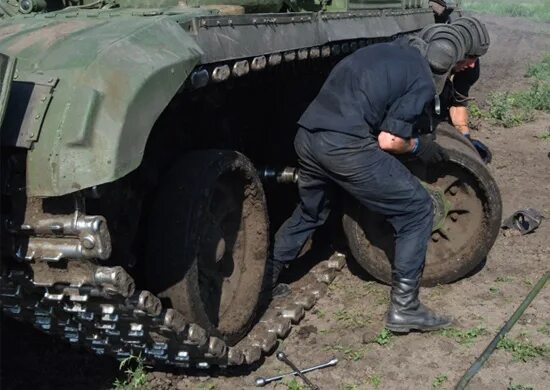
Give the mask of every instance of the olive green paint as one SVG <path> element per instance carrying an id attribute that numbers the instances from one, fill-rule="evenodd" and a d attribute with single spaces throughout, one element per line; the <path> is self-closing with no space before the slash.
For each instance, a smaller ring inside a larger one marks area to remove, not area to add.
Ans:
<path id="1" fill-rule="evenodd" d="M 199 61 L 202 52 L 193 39 L 171 18 L 166 16 L 136 17 L 121 14 L 117 16 L 101 16 L 96 13 L 81 17 L 70 17 L 46 15 L 32 18 L 14 18 L 0 25 L 0 52 L 18 59 L 16 72 L 20 81 L 36 73 L 59 79 L 40 133 L 40 137 L 28 154 L 27 191 L 28 196 L 51 196 L 73 192 L 79 189 L 115 180 L 134 170 L 141 162 L 147 138 L 156 120 Z"/>

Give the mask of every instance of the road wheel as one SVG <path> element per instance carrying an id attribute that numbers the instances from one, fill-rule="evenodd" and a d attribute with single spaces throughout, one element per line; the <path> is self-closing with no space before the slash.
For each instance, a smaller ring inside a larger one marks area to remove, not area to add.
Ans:
<path id="1" fill-rule="evenodd" d="M 244 155 L 233 151 L 208 150 L 187 153 L 165 177 L 151 212 L 149 227 L 147 278 L 150 288 L 157 293 L 185 316 L 186 321 L 199 324 L 212 334 L 222 338 L 230 345 L 236 344 L 248 331 L 254 319 L 266 264 L 268 245 L 268 222 L 265 197 L 261 183 L 251 162 Z"/>
<path id="2" fill-rule="evenodd" d="M 472 271 L 484 260 L 495 241 L 500 228 L 502 208 L 500 193 L 496 183 L 473 147 L 460 136 L 455 129 L 447 124 L 441 124 L 436 131 L 438 143 L 449 151 L 450 161 L 440 166 L 429 169 L 414 161 L 405 164 L 423 183 L 431 195 L 435 211 L 434 225 L 431 239 L 429 243 L 422 284 L 428 286 L 455 281 Z M 391 265 L 394 255 L 393 227 L 382 217 L 355 203 L 344 214 L 343 224 L 349 247 L 354 257 L 361 266 L 374 277 L 386 283 L 391 282 Z"/>

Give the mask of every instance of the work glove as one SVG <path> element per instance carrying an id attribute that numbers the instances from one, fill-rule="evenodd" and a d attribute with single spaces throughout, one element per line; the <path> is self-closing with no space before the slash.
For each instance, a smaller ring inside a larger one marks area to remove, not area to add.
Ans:
<path id="1" fill-rule="evenodd" d="M 485 163 L 488 164 L 492 161 L 492 154 L 489 148 L 482 142 L 478 140 L 474 139 L 472 139 L 469 133 L 463 135 L 469 140 Z"/>
<path id="2" fill-rule="evenodd" d="M 427 165 L 435 164 L 447 161 L 449 160 L 449 156 L 445 149 L 438 144 L 434 141 L 432 135 L 428 134 L 424 134 L 419 137 L 417 145 L 413 153 L 420 161 Z"/>

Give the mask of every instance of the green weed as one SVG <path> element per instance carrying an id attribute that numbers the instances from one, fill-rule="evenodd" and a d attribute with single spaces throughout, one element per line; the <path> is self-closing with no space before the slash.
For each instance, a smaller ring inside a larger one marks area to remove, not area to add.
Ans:
<path id="1" fill-rule="evenodd" d="M 367 378 L 367 383 L 371 384 L 376 390 L 380 385 L 381 383 L 381 376 L 376 373 L 372 373 L 374 374 L 370 374 Z"/>
<path id="2" fill-rule="evenodd" d="M 385 345 L 389 344 L 393 336 L 393 334 L 389 330 L 384 328 L 378 335 L 376 339 L 375 340 L 376 343 L 380 345 Z"/>
<path id="3" fill-rule="evenodd" d="M 347 384 L 343 386 L 342 390 L 358 390 L 358 389 L 357 385 L 353 384 Z"/>
<path id="4" fill-rule="evenodd" d="M 548 141 L 550 140 L 550 130 L 547 130 L 540 135 L 539 135 L 535 137 L 541 140 Z"/>
<path id="5" fill-rule="evenodd" d="M 537 331 L 545 335 L 550 336 L 550 325 L 547 325 L 537 329 Z"/>
<path id="6" fill-rule="evenodd" d="M 530 385 L 512 384 L 510 384 L 507 388 L 507 390 L 535 390 L 535 387 Z"/>
<path id="7" fill-rule="evenodd" d="M 366 352 L 366 348 L 361 348 L 357 349 L 350 346 L 345 346 L 337 345 L 335 346 L 326 346 L 324 349 L 328 351 L 334 351 L 338 352 L 342 354 L 346 360 L 353 361 L 358 361 L 364 358 Z"/>
<path id="8" fill-rule="evenodd" d="M 495 281 L 496 282 L 506 283 L 514 281 L 513 280 L 513 278 L 508 276 L 505 276 L 503 277 L 500 276 L 496 278 Z"/>
<path id="9" fill-rule="evenodd" d="M 318 317 L 316 318 L 323 319 L 325 317 L 326 313 L 323 309 L 316 309 L 312 312 Z"/>
<path id="10" fill-rule="evenodd" d="M 304 387 L 298 382 L 296 378 L 293 378 L 293 379 L 283 382 L 284 386 L 285 384 L 287 388 L 289 390 L 304 390 Z"/>
<path id="11" fill-rule="evenodd" d="M 484 117 L 484 113 L 475 101 L 471 101 L 468 106 L 469 115 L 473 118 L 476 119 L 480 119 Z"/>
<path id="12" fill-rule="evenodd" d="M 547 80 L 550 76 L 550 52 L 544 56 L 541 62 L 537 64 L 533 64 L 529 65 L 526 75 L 528 77 L 533 77 L 538 79 Z"/>
<path id="13" fill-rule="evenodd" d="M 125 369 L 124 374 L 126 375 L 126 379 L 122 381 L 117 378 L 113 385 L 115 390 L 130 390 L 145 389 L 147 380 L 147 373 L 145 369 L 144 360 L 141 356 L 131 356 L 121 361 L 119 368 L 119 370 Z"/>
<path id="14" fill-rule="evenodd" d="M 518 2 L 514 0 L 466 0 L 462 2 L 464 9 L 475 12 L 486 13 L 504 16 L 521 17 L 525 17 L 542 22 L 550 22 L 550 4 L 545 0 L 534 0 Z"/>
<path id="15" fill-rule="evenodd" d="M 500 289 L 496 287 L 490 287 L 489 290 L 492 294 L 496 295 L 496 294 L 500 293 Z"/>
<path id="16" fill-rule="evenodd" d="M 532 109 L 518 107 L 518 102 L 514 93 L 506 92 L 498 92 L 490 95 L 487 102 L 489 107 L 488 110 L 488 115 L 495 123 L 507 128 L 514 127 L 526 122 L 532 121 L 534 118 L 534 114 Z"/>
<path id="17" fill-rule="evenodd" d="M 358 313 L 353 311 L 340 310 L 335 313 L 335 317 L 336 321 L 340 322 L 347 328 L 351 328 L 362 327 L 366 325 L 370 321 L 370 317 L 362 313 Z"/>
<path id="18" fill-rule="evenodd" d="M 529 121 L 534 120 L 534 111 L 541 111 L 550 112 L 550 53 L 545 55 L 541 62 L 529 66 L 526 75 L 534 80 L 528 89 L 511 92 L 499 92 L 489 95 L 487 102 L 488 108 L 486 115 L 484 112 L 478 113 L 479 107 L 475 106 L 470 108 L 471 115 L 485 115 L 495 123 L 504 127 L 513 127 Z"/>
<path id="19" fill-rule="evenodd" d="M 447 374 L 439 374 L 433 379 L 432 384 L 432 388 L 435 389 L 439 389 L 448 379 L 448 378 Z"/>
<path id="20" fill-rule="evenodd" d="M 476 339 L 480 336 L 486 335 L 488 333 L 486 329 L 480 326 L 474 328 L 462 330 L 455 328 L 449 328 L 441 330 L 440 334 L 446 337 L 453 339 L 460 344 L 465 345 L 469 345 L 473 344 Z"/>
<path id="21" fill-rule="evenodd" d="M 214 384 L 200 384 L 198 390 L 215 390 L 215 388 L 216 388 Z"/>
<path id="22" fill-rule="evenodd" d="M 498 342 L 497 348 L 502 349 L 511 353 L 514 360 L 519 361 L 526 362 L 533 359 L 550 355 L 550 346 L 543 345 L 539 346 L 532 344 L 529 340 L 524 341 L 504 337 Z"/>

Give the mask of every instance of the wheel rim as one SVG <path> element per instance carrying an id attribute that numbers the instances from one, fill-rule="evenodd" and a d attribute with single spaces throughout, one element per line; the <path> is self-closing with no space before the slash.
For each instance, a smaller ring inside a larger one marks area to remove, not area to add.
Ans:
<path id="1" fill-rule="evenodd" d="M 434 228 L 428 246 L 426 266 L 431 268 L 445 266 L 441 259 L 458 259 L 468 255 L 468 248 L 483 235 L 484 217 L 484 203 L 486 199 L 479 187 L 478 182 L 471 172 L 455 162 L 449 162 L 444 168 L 445 176 L 428 178 L 430 191 L 435 208 Z"/>
<path id="2" fill-rule="evenodd" d="M 497 235 L 500 218 L 501 206 L 497 188 L 496 198 L 489 200 L 487 196 L 495 185 L 483 166 L 465 154 L 450 149 L 451 161 L 434 169 L 429 170 L 419 164 L 411 164 L 409 168 L 428 190 L 434 203 L 434 222 L 432 236 L 428 243 L 425 269 L 422 284 L 427 285 L 450 282 L 470 272 L 486 255 Z M 371 212 L 365 208 L 359 206 L 356 210 L 344 218 L 344 227 L 354 256 L 361 266 L 377 279 L 387 282 L 391 281 L 391 264 L 394 258 L 394 230 L 383 216 Z M 480 173 L 480 166 L 484 173 Z"/>

